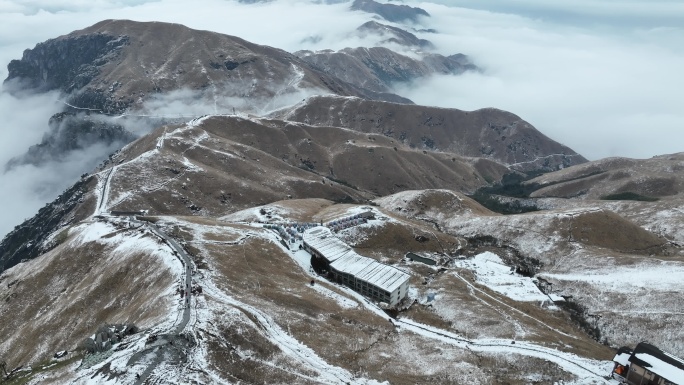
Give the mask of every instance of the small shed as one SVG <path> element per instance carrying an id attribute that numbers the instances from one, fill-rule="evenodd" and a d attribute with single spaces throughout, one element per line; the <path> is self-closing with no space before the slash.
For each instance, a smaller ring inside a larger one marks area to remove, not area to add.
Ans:
<path id="1" fill-rule="evenodd" d="M 146 210 L 132 211 L 122 211 L 112 210 L 111 212 L 110 210 L 110 215 L 115 216 L 141 216 L 146 215 L 147 211 Z"/>
<path id="2" fill-rule="evenodd" d="M 367 210 L 357 215 L 361 218 L 366 219 L 374 219 L 375 217 L 375 213 L 371 210 Z"/>
<path id="3" fill-rule="evenodd" d="M 626 347 L 620 348 L 613 360 L 615 365 L 611 376 L 630 385 L 684 385 L 684 360 L 667 353 L 652 345 L 645 342 L 640 342 L 633 351 Z"/>
<path id="4" fill-rule="evenodd" d="M 432 265 L 433 266 L 437 264 L 437 259 L 430 256 L 422 255 L 416 253 L 410 252 L 408 252 L 405 257 L 410 260 L 420 262 L 428 265 Z"/>

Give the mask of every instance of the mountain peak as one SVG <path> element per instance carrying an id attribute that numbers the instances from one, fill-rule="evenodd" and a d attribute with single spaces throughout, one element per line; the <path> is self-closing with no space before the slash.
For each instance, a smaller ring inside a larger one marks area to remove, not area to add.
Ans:
<path id="1" fill-rule="evenodd" d="M 429 13 L 421 8 L 402 5 L 379 3 L 373 0 L 355 0 L 350 9 L 376 14 L 389 21 L 396 22 L 408 21 L 417 22 L 420 17 L 430 17 Z"/>
<path id="2" fill-rule="evenodd" d="M 381 43 L 393 43 L 408 47 L 414 47 L 422 49 L 430 49 L 434 47 L 430 41 L 424 39 L 420 39 L 413 34 L 400 28 L 380 23 L 376 21 L 368 21 L 356 29 L 362 34 L 373 34 L 381 36 L 385 38 Z"/>

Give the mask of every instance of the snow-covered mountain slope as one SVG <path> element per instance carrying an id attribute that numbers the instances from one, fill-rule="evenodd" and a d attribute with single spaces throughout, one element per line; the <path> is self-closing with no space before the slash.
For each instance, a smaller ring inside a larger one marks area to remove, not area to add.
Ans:
<path id="1" fill-rule="evenodd" d="M 567 204 L 570 208 L 507 216 L 485 216 L 458 212 L 452 217 L 436 211 L 424 210 L 416 214 L 410 209 L 421 201 L 420 194 L 413 198 L 405 193 L 403 199 L 392 198 L 391 210 L 398 214 L 412 216 L 436 223 L 442 231 L 468 239 L 468 248 L 474 253 L 484 250 L 496 250 L 501 255 L 508 258 L 509 265 L 528 271 L 530 267 L 534 276 L 551 284 L 549 293 L 573 298 L 572 302 L 581 305 L 579 312 L 584 314 L 584 327 L 588 329 L 599 339 L 613 346 L 630 345 L 635 340 L 648 340 L 680 355 L 682 351 L 680 325 L 684 316 L 681 310 L 684 304 L 679 296 L 673 294 L 684 290 L 681 278 L 684 271 L 684 254 L 679 242 L 670 238 L 671 232 L 657 231 L 679 226 L 675 200 L 665 209 L 665 202 L 652 202 L 660 205 L 660 216 L 645 216 L 643 202 L 615 204 L 602 201 L 584 201 L 583 206 L 575 202 L 551 201 L 557 208 Z M 650 218 L 652 222 L 638 223 L 645 218 Z M 636 220 L 627 219 L 628 214 Z"/>
<path id="2" fill-rule="evenodd" d="M 131 227 L 123 223 L 88 220 L 74 226 L 61 229 L 54 236 L 60 244 L 56 248 L 36 259 L 22 263 L 2 273 L 0 289 L 2 308 L 0 315 L 0 356 L 15 366 L 47 360 L 57 351 L 74 349 L 104 323 L 132 323 L 141 328 L 168 329 L 173 324 L 178 313 L 174 290 L 183 267 L 170 250 L 145 228 Z"/>
<path id="3" fill-rule="evenodd" d="M 616 202 L 540 199 L 550 210 L 506 216 L 491 212 L 461 193 L 465 183 L 476 185 L 486 178 L 477 171 L 475 160 L 413 150 L 386 137 L 331 127 L 314 127 L 292 122 L 233 116 L 209 116 L 183 125 L 165 126 L 124 148 L 94 175 L 76 208 L 92 213 L 86 220 L 76 219 L 49 237 L 56 247 L 38 258 L 12 267 L 0 275 L 3 317 L 18 313 L 22 319 L 36 319 L 17 329 L 5 328 L 1 356 L 12 367 L 27 365 L 33 368 L 14 375 L 36 382 L 113 383 L 173 382 L 324 383 L 459 383 L 468 372 L 474 383 L 550 383 L 607 384 L 614 347 L 646 338 L 674 354 L 681 354 L 680 297 L 684 259 L 678 244 L 622 214 L 609 209 Z M 336 236 L 362 254 L 410 274 L 408 298 L 393 310 L 315 272 L 297 237 L 287 239 L 265 226 L 298 222 L 323 224 L 368 212 L 367 220 L 335 228 Z M 97 354 L 80 355 L 78 347 L 104 323 L 136 323 L 141 330 Z M 381 197 L 397 188 L 386 182 L 399 178 L 414 187 L 439 187 L 433 190 L 408 190 Z M 48 368 L 37 364 L 60 349 L 73 352 Z M 400 158 L 414 160 L 399 173 L 382 162 L 400 162 Z M 661 225 L 675 226 L 672 216 L 661 219 Z M 39 330 L 49 330 L 49 337 L 38 338 Z"/>
<path id="4" fill-rule="evenodd" d="M 462 241 L 446 234 L 436 235 L 431 225 L 401 218 L 369 206 L 335 205 L 316 199 L 280 202 L 278 211 L 269 206 L 252 210 L 252 217 L 268 215 L 277 222 L 291 219 L 324 221 L 366 210 L 374 211 L 375 219 L 360 227 L 343 230 L 339 236 L 355 243 L 359 251 L 412 273 L 412 288 L 407 308 L 392 320 L 378 306 L 350 290 L 315 274 L 308 265 L 309 256 L 294 244 L 285 247 L 277 234 L 254 222 L 230 223 L 209 218 L 166 216 L 148 218 L 153 224 L 100 215 L 98 222 L 86 222 L 71 229 L 71 238 L 62 245 L 98 244 L 111 246 L 100 251 L 115 257 L 132 248 L 160 253 L 160 262 L 178 270 L 182 265 L 158 233 L 175 238 L 192 258 L 193 285 L 202 286 L 202 294 L 193 295 L 191 316 L 182 337 L 192 342 L 179 358 L 153 359 L 154 343 L 147 337 L 167 333 L 179 320 L 179 312 L 172 306 L 157 314 L 156 322 L 139 321 L 144 334 L 128 337 L 128 342 L 109 356 L 88 357 L 89 364 L 76 371 L 77 362 L 32 374 L 48 382 L 67 379 L 86 384 L 91 377 L 101 382 L 118 383 L 134 380 L 136 375 L 148 373 L 150 379 L 175 378 L 178 383 L 231 381 L 309 383 L 374 383 L 379 382 L 402 383 L 459 381 L 453 367 L 470 372 L 483 384 L 500 380 L 524 382 L 534 377 L 543 381 L 574 380 L 580 383 L 602 383 L 610 352 L 575 328 L 562 312 L 532 304 L 519 304 L 471 280 L 467 271 L 459 267 L 440 269 L 405 261 L 398 249 L 432 254 L 449 245 L 456 251 Z M 105 174 L 99 187 L 96 207 L 104 214 L 117 197 L 114 174 Z M 173 303 L 178 294 L 173 292 L 174 281 L 147 287 L 149 304 Z M 56 349 L 73 349 L 73 343 L 56 338 L 44 354 Z M 96 317 L 114 323 L 120 320 L 103 305 Z M 394 239 L 393 252 L 382 255 L 383 239 Z M 61 311 L 39 319 L 60 325 Z M 21 264 L 2 275 L 7 278 L 28 270 Z M 428 305 L 424 299 L 429 291 L 438 291 L 437 299 Z M 51 263 L 50 255 L 28 263 Z M 251 219 L 247 211 L 234 219 Z M 65 246 L 60 246 L 52 252 L 58 257 Z M 20 359 L 8 351 L 12 364 Z M 142 278 L 151 279 L 151 275 L 142 271 Z M 92 331 L 80 331 L 81 339 Z M 141 362 L 141 354 L 150 356 Z"/>

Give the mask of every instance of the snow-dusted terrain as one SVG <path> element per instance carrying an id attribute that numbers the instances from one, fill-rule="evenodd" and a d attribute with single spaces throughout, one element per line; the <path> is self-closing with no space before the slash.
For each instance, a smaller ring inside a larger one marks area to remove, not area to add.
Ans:
<path id="1" fill-rule="evenodd" d="M 504 264 L 499 256 L 490 252 L 486 252 L 477 255 L 471 259 L 457 261 L 453 266 L 475 271 L 477 278 L 477 283 L 487 287 L 516 301 L 532 301 L 541 302 L 558 300 L 557 296 L 553 299 L 541 292 L 531 278 L 522 276 L 516 273 L 514 268 Z"/>
<path id="2" fill-rule="evenodd" d="M 271 381 L 286 383 L 367 384 L 431 381 L 437 383 L 459 381 L 461 372 L 474 373 L 472 383 L 488 384 L 499 378 L 522 383 L 609 384 L 611 351 L 579 330 L 562 309 L 563 296 L 579 302 L 610 343 L 626 344 L 645 335 L 675 352 L 681 350 L 681 299 L 672 293 L 682 291 L 683 266 L 680 260 L 618 252 L 577 229 L 592 221 L 614 220 L 605 207 L 561 209 L 515 216 L 495 215 L 463 195 L 446 190 L 408 191 L 363 204 L 339 204 L 323 199 L 284 200 L 214 217 L 193 203 L 199 194 L 191 192 L 198 181 L 217 177 L 213 165 L 203 159 L 211 155 L 229 159 L 242 159 L 225 142 L 203 128 L 213 117 L 205 117 L 171 129 L 158 130 L 158 137 L 135 143 L 114 158 L 114 164 L 98 173 L 93 216 L 67 229 L 68 240 L 46 256 L 26 263 L 27 271 L 47 268 L 61 252 L 97 256 L 103 272 L 112 266 L 128 267 L 123 286 L 138 285 L 155 274 L 155 267 L 168 272 L 164 280 L 135 298 L 136 309 L 155 309 L 151 314 L 139 310 L 122 319 L 128 308 L 120 298 L 102 306 L 120 308 L 119 313 L 106 313 L 103 323 L 137 320 L 143 328 L 110 351 L 33 375 L 32 383 L 69 382 L 76 384 L 107 383 L 226 383 Z M 283 239 L 270 225 L 289 223 L 321 224 L 330 226 L 338 237 L 364 255 L 400 269 L 411 276 L 409 296 L 393 314 L 353 290 L 315 273 L 298 237 Z M 160 215 L 134 219 L 109 215 L 112 209 L 149 211 L 141 202 L 174 211 L 171 200 L 178 198 L 196 215 Z M 541 264 L 534 278 L 518 273 L 510 249 Z M 434 267 L 404 257 L 409 250 L 435 256 Z M 655 241 L 627 222 L 620 228 L 633 231 L 647 243 Z M 54 307 L 41 313 L 54 320 L 64 308 Z M 339 220 L 363 214 L 369 219 L 341 224 Z M 111 285 L 100 272 L 92 287 Z M 550 283 L 548 295 L 536 287 L 540 280 Z M 194 291 L 191 299 L 179 296 L 179 288 Z M 53 339 L 42 351 L 64 346 Z M 79 299 L 78 291 L 64 298 Z M 28 279 L 18 273 L 11 279 Z"/>

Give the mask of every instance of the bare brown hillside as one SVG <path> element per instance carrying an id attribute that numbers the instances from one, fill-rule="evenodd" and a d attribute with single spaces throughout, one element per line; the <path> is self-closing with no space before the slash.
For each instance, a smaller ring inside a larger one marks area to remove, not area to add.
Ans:
<path id="1" fill-rule="evenodd" d="M 464 156 L 491 159 L 519 170 L 535 170 L 540 169 L 549 171 L 585 162 L 585 158 L 566 147 L 545 136 L 528 123 L 511 113 L 491 108 L 468 112 L 460 110 L 367 101 L 356 98 L 346 98 L 330 96 L 317 96 L 308 99 L 292 108 L 278 112 L 273 115 L 283 119 L 297 121 L 316 126 L 328 126 L 343 127 L 366 133 L 381 134 L 416 149 L 450 152 Z"/>
<path id="2" fill-rule="evenodd" d="M 409 101 L 395 95 L 375 93 L 346 83 L 323 72 L 285 51 L 248 42 L 240 38 L 207 31 L 194 30 L 179 24 L 156 22 L 138 22 L 127 20 L 104 20 L 90 27 L 38 44 L 35 48 L 25 51 L 22 59 L 13 61 L 8 65 L 9 73 L 6 82 L 13 81 L 41 90 L 59 89 L 72 95 L 71 102 L 77 106 L 117 113 L 131 107 L 138 108 L 151 98 L 173 91 L 191 90 L 215 103 L 219 112 L 227 112 L 233 108 L 252 109 L 277 95 L 285 95 L 307 89 L 317 92 L 383 98 L 403 102 Z M 71 55 L 59 55 L 67 51 Z"/>
<path id="3" fill-rule="evenodd" d="M 666 240 L 642 228 L 613 212 L 607 211 L 599 211 L 582 213 L 573 217 L 570 226 L 570 239 L 588 245 L 606 248 L 618 251 L 648 254 L 661 254 L 663 246 L 667 244 Z"/>
<path id="4" fill-rule="evenodd" d="M 0 274 L 0 355 L 8 364 L 8 369 L 49 359 L 58 351 L 77 349 L 79 344 L 106 323 L 133 323 L 144 329 L 159 326 L 175 308 L 173 288 L 181 264 L 150 235 L 136 230 L 120 229 L 97 222 L 90 222 L 62 230 L 65 238 L 60 246 L 36 259 L 18 265 Z"/>
<path id="5" fill-rule="evenodd" d="M 647 159 L 609 158 L 591 162 L 574 167 L 540 176 L 526 183 L 539 184 L 540 188 L 532 193 L 532 197 L 579 197 L 583 199 L 596 199 L 612 195 L 624 193 L 632 193 L 647 197 L 664 199 L 680 195 L 684 189 L 684 153 L 659 156 Z"/>
<path id="6" fill-rule="evenodd" d="M 481 215 L 485 216 L 497 214 L 487 209 L 472 199 L 461 193 L 455 191 L 443 190 L 417 190 L 413 191 L 405 191 L 380 198 L 375 200 L 378 205 L 386 209 L 407 217 L 414 218 L 419 218 L 442 223 L 446 220 L 455 218 L 460 216 L 477 215 Z"/>
<path id="7" fill-rule="evenodd" d="M 408 189 L 425 188 L 445 188 L 461 191 L 472 191 L 501 176 L 507 168 L 501 166 L 491 174 L 482 174 L 473 165 L 473 160 L 447 153 L 421 151 L 409 148 L 388 137 L 375 134 L 366 134 L 335 127 L 318 127 L 274 120 L 256 120 L 217 115 L 193 125 L 160 129 L 154 134 L 132 144 L 113 159 L 111 208 L 116 210 L 147 208 L 156 213 L 181 214 L 224 215 L 236 210 L 289 198 L 320 198 L 333 201 L 364 202 L 372 198 Z"/>

